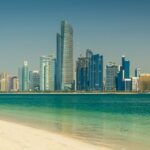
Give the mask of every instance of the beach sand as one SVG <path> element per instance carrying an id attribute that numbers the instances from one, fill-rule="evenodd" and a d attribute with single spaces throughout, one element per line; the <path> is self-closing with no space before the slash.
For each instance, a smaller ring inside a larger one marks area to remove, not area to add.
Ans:
<path id="1" fill-rule="evenodd" d="M 100 146 L 96 146 L 91 144 L 85 143 L 81 141 L 65 136 L 57 134 L 42 130 L 38 129 L 37 129 L 23 125 L 18 124 L 5 121 L 0 121 L 0 150 L 111 150 L 111 149 L 106 147 Z"/>

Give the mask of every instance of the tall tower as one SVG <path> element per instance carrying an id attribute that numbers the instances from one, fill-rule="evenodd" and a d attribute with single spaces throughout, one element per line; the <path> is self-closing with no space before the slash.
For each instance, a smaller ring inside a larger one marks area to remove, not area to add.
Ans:
<path id="1" fill-rule="evenodd" d="M 88 60 L 87 76 L 88 82 L 87 80 L 88 84 L 88 90 L 95 91 L 102 91 L 103 89 L 103 55 L 97 54 L 93 54 L 93 52 L 89 49 L 87 49 L 86 54 L 86 56 Z"/>
<path id="2" fill-rule="evenodd" d="M 56 60 L 52 57 L 54 56 L 44 56 L 40 57 L 40 90 L 43 91 L 54 91 L 55 89 L 55 68 Z"/>
<path id="3" fill-rule="evenodd" d="M 106 90 L 109 91 L 116 91 L 116 79 L 118 70 L 118 66 L 116 65 L 115 64 L 115 63 L 110 62 L 110 63 L 106 65 Z"/>
<path id="4" fill-rule="evenodd" d="M 48 70 L 49 66 L 49 57 L 45 56 L 41 56 L 43 57 L 40 57 L 40 91 L 48 91 L 49 89 L 49 68 Z"/>
<path id="5" fill-rule="evenodd" d="M 82 91 L 86 91 L 88 90 L 87 81 L 88 71 L 87 73 L 88 65 L 88 58 L 86 57 L 79 57 L 76 63 L 76 89 L 80 91 L 84 90 Z"/>
<path id="6" fill-rule="evenodd" d="M 93 53 L 89 48 L 86 52 L 86 57 L 82 57 L 78 58 L 76 65 L 76 86 L 77 90 L 95 91 L 102 91 L 103 89 L 103 56 L 99 54 L 93 54 Z"/>
<path id="7" fill-rule="evenodd" d="M 61 40 L 61 36 L 58 32 L 56 36 L 56 40 L 57 42 L 56 43 L 57 53 L 56 68 L 56 90 L 61 90 L 62 80 L 62 55 Z"/>
<path id="8" fill-rule="evenodd" d="M 19 84 L 19 91 L 22 91 L 22 68 L 21 66 L 18 70 L 18 74 Z"/>
<path id="9" fill-rule="evenodd" d="M 62 21 L 61 26 L 61 32 L 62 40 L 61 38 L 62 43 L 61 41 L 62 51 L 62 90 L 67 90 L 72 89 L 73 79 L 73 31 L 72 27 L 68 22 L 64 21 Z"/>
<path id="10" fill-rule="evenodd" d="M 68 22 L 64 21 L 62 21 L 61 24 L 61 35 L 59 34 L 57 34 L 57 78 L 56 82 L 57 82 L 58 89 L 63 90 L 72 90 L 73 84 L 73 31 L 72 27 Z"/>
<path id="11" fill-rule="evenodd" d="M 8 92 L 9 88 L 9 75 L 6 73 L 1 73 L 0 76 L 0 91 L 4 92 Z"/>
<path id="12" fill-rule="evenodd" d="M 39 91 L 40 87 L 40 76 L 39 71 L 33 70 L 35 71 L 30 71 L 29 74 L 29 84 L 30 82 L 29 86 L 31 91 Z"/>
<path id="13" fill-rule="evenodd" d="M 22 69 L 22 90 L 24 91 L 28 91 L 29 89 L 29 76 L 28 63 L 29 62 L 25 61 L 24 62 Z"/>
<path id="14" fill-rule="evenodd" d="M 130 62 L 131 61 L 127 60 L 125 56 L 122 56 L 122 66 L 119 67 L 119 72 L 117 74 L 117 90 L 120 91 L 124 91 L 128 88 L 126 88 L 128 84 L 130 86 L 131 85 L 130 76 Z"/>
<path id="15" fill-rule="evenodd" d="M 125 56 L 122 56 L 122 67 L 124 71 L 124 78 L 130 78 L 130 61 L 125 58 Z"/>

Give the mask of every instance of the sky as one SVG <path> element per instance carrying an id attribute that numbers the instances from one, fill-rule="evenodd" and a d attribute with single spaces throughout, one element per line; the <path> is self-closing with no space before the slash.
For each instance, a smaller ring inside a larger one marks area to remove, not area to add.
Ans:
<path id="1" fill-rule="evenodd" d="M 73 26 L 74 34 L 74 63 L 76 59 L 80 54 L 85 55 L 86 48 L 91 48 L 96 53 L 101 53 L 104 57 L 104 62 L 105 66 L 109 62 L 116 62 L 116 64 L 121 64 L 121 56 L 124 55 L 131 61 L 131 66 L 132 74 L 135 67 L 140 67 L 143 73 L 150 73 L 150 8 L 150 0 L 0 0 L 0 72 L 7 72 L 11 74 L 17 75 L 18 67 L 22 66 L 24 60 L 28 61 L 30 70 L 35 70 L 39 69 L 39 57 L 44 55 L 55 54 L 56 50 L 56 33 L 60 31 L 60 23 L 62 20 L 66 20 Z"/>

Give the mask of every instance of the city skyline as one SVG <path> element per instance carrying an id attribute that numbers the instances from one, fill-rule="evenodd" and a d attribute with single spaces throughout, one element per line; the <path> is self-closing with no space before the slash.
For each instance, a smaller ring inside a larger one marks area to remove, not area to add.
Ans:
<path id="1" fill-rule="evenodd" d="M 31 0 L 23 1 L 14 0 L 13 2 L 8 0 L 7 2 L 1 2 L 0 9 L 0 17 L 1 21 L 0 28 L 1 35 L 0 42 L 1 40 L 0 49 L 1 53 L 0 60 L 0 72 L 6 72 L 17 75 L 17 69 L 24 60 L 28 60 L 31 70 L 39 70 L 39 57 L 43 55 L 55 54 L 56 46 L 55 38 L 58 31 L 60 20 L 68 20 L 72 25 L 74 29 L 74 61 L 82 53 L 83 55 L 87 48 L 92 48 L 95 52 L 104 55 L 104 67 L 110 61 L 119 64 L 120 58 L 124 53 L 132 62 L 131 65 L 132 75 L 134 68 L 138 67 L 142 68 L 142 72 L 150 72 L 148 64 L 150 43 L 149 44 L 150 32 L 149 28 L 150 24 L 149 18 L 150 14 L 149 5 L 149 1 L 124 1 L 120 2 L 117 0 L 113 1 L 109 0 L 106 1 L 102 0 L 85 1 L 73 0 L 66 2 L 58 0 L 56 1 L 36 1 Z M 13 60 L 10 66 L 9 60 Z"/>
<path id="2" fill-rule="evenodd" d="M 3 92 L 46 92 L 74 91 L 81 92 L 79 91 L 90 92 L 134 92 L 144 92 L 149 90 L 149 86 L 150 74 L 141 74 L 141 68 L 135 68 L 134 77 L 130 73 L 130 60 L 123 55 L 121 58 L 121 64 L 116 66 L 114 62 L 109 62 L 106 66 L 106 78 L 104 78 L 104 70 L 103 55 L 97 54 L 99 53 L 94 54 L 94 53 L 91 49 L 87 49 L 85 56 L 80 55 L 76 61 L 76 72 L 73 73 L 73 29 L 71 25 L 65 21 L 61 21 L 61 34 L 56 33 L 56 39 L 57 49 L 56 51 L 57 55 L 56 59 L 53 55 L 43 56 L 40 57 L 40 70 L 29 70 L 27 61 L 24 61 L 23 66 L 18 68 L 18 76 L 11 76 L 5 72 L 0 74 L 0 91 Z M 76 78 L 75 76 L 73 80 L 73 74 L 76 74 Z M 146 77 L 146 80 L 143 78 Z"/>

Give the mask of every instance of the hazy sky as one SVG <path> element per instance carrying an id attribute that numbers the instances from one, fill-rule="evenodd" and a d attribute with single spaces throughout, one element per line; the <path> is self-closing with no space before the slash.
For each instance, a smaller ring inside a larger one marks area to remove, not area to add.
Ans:
<path id="1" fill-rule="evenodd" d="M 119 64 L 121 60 L 121 56 L 124 54 L 131 61 L 132 71 L 134 67 L 141 67 L 143 72 L 150 72 L 150 1 L 148 0 L 0 0 L 0 72 L 7 72 L 16 74 L 19 66 L 22 66 L 23 60 L 28 60 L 30 69 L 38 69 L 39 65 L 39 57 L 43 55 L 47 55 L 55 52 L 56 48 L 56 33 L 60 31 L 60 24 L 61 20 L 67 20 L 72 24 L 74 31 L 74 48 L 75 58 L 81 54 L 84 54 L 87 48 L 92 48 L 94 51 L 104 55 L 105 64 L 111 61 L 115 62 Z"/>

